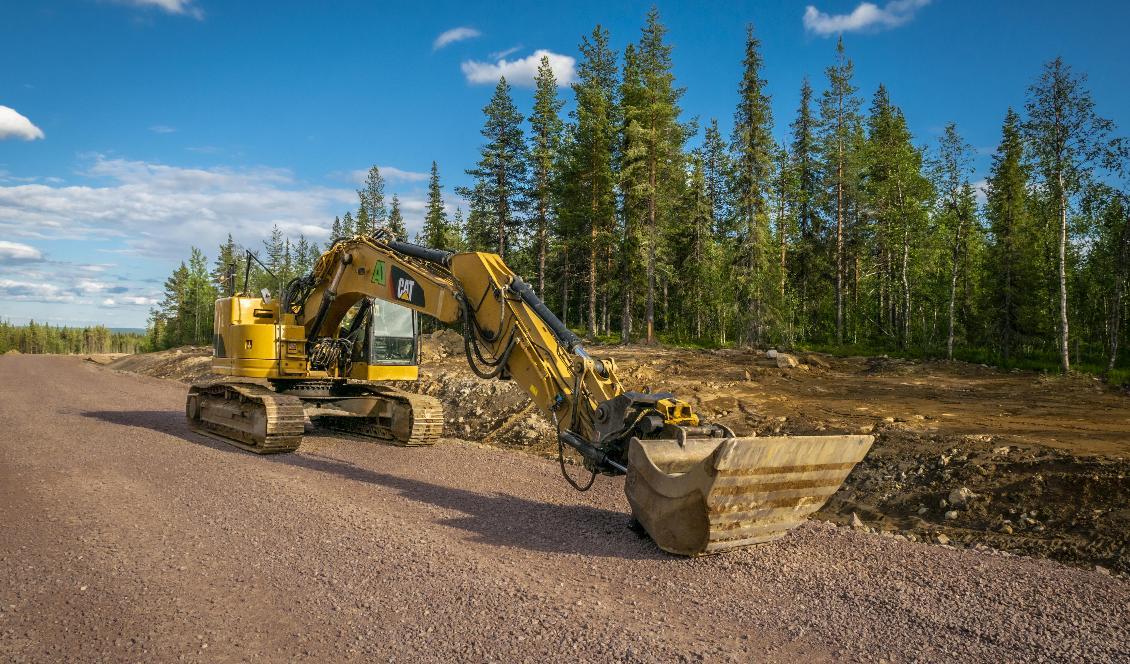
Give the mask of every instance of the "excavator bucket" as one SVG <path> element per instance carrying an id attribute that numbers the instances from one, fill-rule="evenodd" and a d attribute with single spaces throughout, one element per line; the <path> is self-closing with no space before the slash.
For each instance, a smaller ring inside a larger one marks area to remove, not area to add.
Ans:
<path id="1" fill-rule="evenodd" d="M 776 540 L 820 508 L 840 486 L 857 462 L 862 460 L 873 442 L 873 436 L 844 435 L 836 436 L 808 436 L 687 439 L 682 446 L 677 440 L 630 440 L 625 490 L 634 515 L 661 549 L 673 553 L 692 557 Z"/>

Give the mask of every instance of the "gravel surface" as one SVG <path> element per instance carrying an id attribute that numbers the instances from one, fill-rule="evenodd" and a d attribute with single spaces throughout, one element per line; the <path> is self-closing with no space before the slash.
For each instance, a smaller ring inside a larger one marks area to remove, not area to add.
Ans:
<path id="1" fill-rule="evenodd" d="M 407 661 L 727 661 L 1126 661 L 1130 646 L 1130 583 L 1056 563 L 913 543 L 811 522 L 776 544 L 711 558 L 690 560 L 667 556 L 630 530 L 621 481 L 604 478 L 586 495 L 571 491 L 551 463 L 531 456 L 449 441 L 432 448 L 405 449 L 323 435 L 309 435 L 298 454 L 261 458 L 188 432 L 183 417 L 184 386 L 171 381 L 115 372 L 68 357 L 4 356 L 0 361 L 0 654 L 6 661 L 290 661 L 303 659 Z"/>

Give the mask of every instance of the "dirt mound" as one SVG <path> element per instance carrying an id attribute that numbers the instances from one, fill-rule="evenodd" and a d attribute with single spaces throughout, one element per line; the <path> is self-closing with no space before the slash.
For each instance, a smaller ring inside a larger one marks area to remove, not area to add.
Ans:
<path id="1" fill-rule="evenodd" d="M 112 369 L 177 380 L 184 382 L 192 382 L 211 375 L 211 365 L 212 347 L 200 347 L 186 346 L 159 352 L 129 355 L 111 362 L 107 366 Z"/>

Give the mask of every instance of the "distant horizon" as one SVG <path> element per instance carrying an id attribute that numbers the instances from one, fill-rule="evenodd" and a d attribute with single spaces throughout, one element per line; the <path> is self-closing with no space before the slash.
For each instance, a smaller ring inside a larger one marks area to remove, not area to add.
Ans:
<path id="1" fill-rule="evenodd" d="M 228 231 L 244 246 L 258 247 L 276 223 L 291 237 L 325 241 L 333 218 L 358 205 L 355 192 L 367 167 L 377 164 L 385 174 L 387 195 L 399 194 L 411 237 L 422 223 L 428 169 L 438 161 L 448 210 L 467 206 L 454 192 L 477 159 L 484 107 L 500 74 L 508 77 L 522 115 L 531 113 L 533 71 L 540 55 L 548 56 L 561 84 L 574 78 L 580 40 L 599 22 L 608 30 L 615 50 L 638 38 L 649 6 L 581 1 L 564 14 L 553 7 L 502 8 L 491 4 L 444 2 L 426 6 L 390 7 L 358 2 L 317 8 L 198 0 L 108 2 L 51 0 L 8 7 L 0 31 L 0 54 L 17 65 L 0 72 L 0 309 L 10 320 L 138 328 L 161 297 L 164 280 L 196 244 L 212 259 Z M 796 112 L 801 82 L 807 76 L 819 96 L 838 36 L 843 36 L 864 110 L 880 82 L 905 113 L 916 144 L 933 146 L 950 120 L 975 150 L 975 184 L 983 184 L 1007 108 L 1023 111 L 1027 90 L 1047 61 L 1061 55 L 1076 73 L 1086 74 L 1099 114 L 1114 120 L 1122 134 L 1130 123 L 1130 94 L 1119 31 L 1130 22 L 1129 3 L 1086 3 L 1067 13 L 1055 1 L 982 3 L 920 0 L 869 4 L 843 0 L 814 0 L 813 5 L 744 2 L 721 5 L 657 2 L 672 47 L 676 84 L 686 88 L 681 119 L 701 124 L 690 146 L 701 144 L 701 128 L 715 117 L 728 138 L 737 99 L 745 26 L 751 22 L 760 39 L 777 140 L 785 136 Z M 566 113 L 574 106 L 572 91 L 561 85 Z"/>

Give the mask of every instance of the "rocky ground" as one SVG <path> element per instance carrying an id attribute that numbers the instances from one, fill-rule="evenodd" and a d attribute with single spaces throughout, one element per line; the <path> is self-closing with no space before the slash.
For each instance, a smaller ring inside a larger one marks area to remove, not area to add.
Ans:
<path id="1" fill-rule="evenodd" d="M 878 437 L 870 453 L 816 517 L 895 537 L 1047 557 L 1105 573 L 1130 576 L 1130 396 L 1087 376 L 1056 377 L 1028 372 L 1006 372 L 967 363 L 916 362 L 880 357 L 841 358 L 813 353 L 770 353 L 748 350 L 699 351 L 661 347 L 615 346 L 589 348 L 594 355 L 614 357 L 626 388 L 668 390 L 691 402 L 703 417 L 730 425 L 739 435 L 762 434 L 872 433 Z M 439 397 L 445 404 L 448 437 L 549 457 L 557 454 L 552 428 L 520 388 L 508 382 L 480 380 L 467 368 L 459 335 L 443 330 L 424 339 L 421 380 L 410 388 Z M 207 374 L 210 348 L 187 348 L 117 359 L 112 368 L 189 381 Z"/>
<path id="2" fill-rule="evenodd" d="M 630 530 L 622 479 L 603 477 L 589 493 L 574 493 L 545 458 L 448 439 L 431 448 L 399 448 L 313 431 L 296 454 L 260 457 L 188 431 L 183 414 L 185 387 L 174 381 L 117 371 L 72 357 L 0 356 L 0 661 L 380 661 L 873 662 L 1125 661 L 1130 584 L 1111 576 L 1042 559 L 905 541 L 813 520 L 774 544 L 696 560 L 667 556 Z"/>

